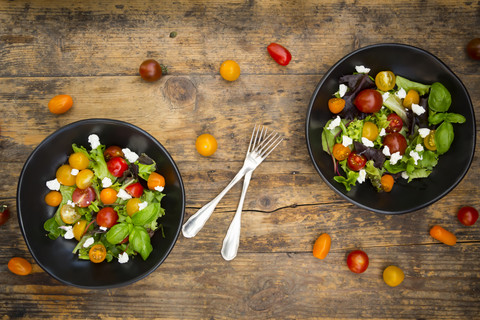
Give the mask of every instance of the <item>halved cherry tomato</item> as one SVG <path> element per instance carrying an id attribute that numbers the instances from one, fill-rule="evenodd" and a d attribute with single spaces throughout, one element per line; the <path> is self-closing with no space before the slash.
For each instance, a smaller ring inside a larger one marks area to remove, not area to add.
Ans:
<path id="1" fill-rule="evenodd" d="M 283 66 L 284 66 L 288 65 L 292 58 L 292 56 L 290 52 L 284 47 L 283 46 L 276 43 L 270 43 L 272 44 L 268 45 L 267 49 L 271 57 L 279 64 Z"/>
<path id="2" fill-rule="evenodd" d="M 19 275 L 27 275 L 31 273 L 32 271 L 32 266 L 26 259 L 19 257 L 14 257 L 13 259 L 12 257 L 8 263 L 8 269 L 13 273 Z"/>
<path id="3" fill-rule="evenodd" d="M 118 218 L 118 215 L 116 211 L 111 207 L 103 207 L 97 214 L 96 220 L 98 225 L 102 227 L 110 228 L 114 226 L 117 222 Z"/>
<path id="4" fill-rule="evenodd" d="M 104 152 L 104 157 L 107 162 L 111 159 L 115 157 L 124 157 L 124 154 L 122 150 L 119 146 L 109 146 Z"/>
<path id="5" fill-rule="evenodd" d="M 72 224 L 79 220 L 82 216 L 77 212 L 76 208 L 71 206 L 67 204 L 65 204 L 61 207 L 60 212 L 60 216 L 63 222 L 67 224 Z"/>
<path id="6" fill-rule="evenodd" d="M 372 122 L 368 121 L 367 120 L 364 124 L 362 131 L 362 137 L 364 137 L 371 141 L 375 141 L 378 136 L 379 133 L 377 125 Z"/>
<path id="7" fill-rule="evenodd" d="M 161 175 L 155 172 L 152 172 L 148 178 L 147 183 L 149 189 L 152 190 L 156 190 L 154 189 L 158 187 L 163 188 L 165 185 L 165 178 Z"/>
<path id="8" fill-rule="evenodd" d="M 401 117 L 394 113 L 392 113 L 387 116 L 387 121 L 389 121 L 389 125 L 388 126 L 385 130 L 387 133 L 398 132 L 402 129 L 403 125 L 403 121 L 402 121 Z"/>
<path id="9" fill-rule="evenodd" d="M 416 90 L 411 89 L 411 90 L 408 91 L 402 103 L 404 107 L 409 108 L 411 108 L 412 104 L 418 104 L 420 99 L 419 94 Z"/>
<path id="10" fill-rule="evenodd" d="M 331 245 L 331 237 L 326 233 L 324 233 L 319 236 L 315 242 L 313 249 L 313 256 L 319 259 L 323 259 L 328 255 Z"/>
<path id="11" fill-rule="evenodd" d="M 122 177 L 123 173 L 127 170 L 128 166 L 127 162 L 121 157 L 116 156 L 118 157 L 114 157 L 107 162 L 107 167 L 109 171 L 113 176 L 118 177 Z"/>
<path id="12" fill-rule="evenodd" d="M 360 91 L 357 95 L 354 100 L 354 104 L 360 112 L 369 113 L 373 113 L 377 112 L 381 109 L 383 101 L 382 95 L 377 91 L 373 89 L 367 89 Z"/>
<path id="13" fill-rule="evenodd" d="M 435 137 L 435 130 L 431 130 L 429 134 L 424 138 L 424 143 L 425 147 L 429 150 L 434 151 L 438 148 L 436 148 Z"/>
<path id="14" fill-rule="evenodd" d="M 89 160 L 87 156 L 82 152 L 75 152 L 70 155 L 68 161 L 70 166 L 75 169 L 80 170 L 86 169 L 87 168 L 89 164 Z"/>
<path id="15" fill-rule="evenodd" d="M 100 193 L 100 200 L 101 200 L 103 204 L 107 205 L 115 203 L 117 199 L 117 191 L 111 188 L 104 188 Z"/>
<path id="16" fill-rule="evenodd" d="M 45 201 L 47 205 L 54 207 L 58 206 L 61 202 L 62 200 L 62 196 L 60 192 L 58 191 L 50 191 L 45 197 Z"/>
<path id="17" fill-rule="evenodd" d="M 73 104 L 73 100 L 71 96 L 67 95 L 57 95 L 50 100 L 48 104 L 49 111 L 55 114 L 62 114 L 66 112 L 71 108 Z"/>
<path id="18" fill-rule="evenodd" d="M 94 263 L 100 263 L 104 261 L 106 257 L 106 247 L 102 244 L 96 244 L 92 246 L 89 251 L 89 259 Z"/>
<path id="19" fill-rule="evenodd" d="M 74 236 L 77 241 L 80 241 L 84 234 L 87 226 L 88 221 L 83 219 L 78 221 L 74 224 L 74 225 L 72 229 Z"/>
<path id="20" fill-rule="evenodd" d="M 81 207 L 88 207 L 96 198 L 96 193 L 94 189 L 90 186 L 85 189 L 76 188 L 73 193 L 72 196 L 72 200 L 75 204 L 76 206 Z"/>
<path id="21" fill-rule="evenodd" d="M 126 187 L 125 190 L 128 193 L 133 197 L 135 198 L 139 198 L 142 196 L 143 192 L 143 186 L 139 183 L 141 182 L 137 182 L 132 184 L 131 184 Z"/>
<path id="22" fill-rule="evenodd" d="M 466 226 L 473 226 L 479 217 L 479 212 L 474 208 L 470 206 L 466 206 L 461 208 L 458 212 L 457 216 L 459 220 L 462 224 Z"/>
<path id="23" fill-rule="evenodd" d="M 397 132 L 393 132 L 385 136 L 383 142 L 384 145 L 388 146 L 389 149 L 391 154 L 398 152 L 401 154 L 399 155 L 404 155 L 405 151 L 407 147 L 407 142 L 405 137 L 401 134 Z"/>
<path id="24" fill-rule="evenodd" d="M 381 71 L 376 75 L 375 79 L 375 83 L 378 89 L 382 91 L 387 91 L 392 90 L 395 86 L 396 81 L 394 73 L 390 71 Z"/>
<path id="25" fill-rule="evenodd" d="M 75 183 L 76 177 L 71 173 L 72 169 L 71 165 L 64 164 L 57 169 L 56 173 L 56 177 L 59 182 L 63 185 L 67 186 L 71 186 L 75 185 Z"/>
<path id="26" fill-rule="evenodd" d="M 341 112 L 344 108 L 346 103 L 344 99 L 335 97 L 328 100 L 328 105 L 329 109 L 332 113 L 337 114 Z"/>
<path id="27" fill-rule="evenodd" d="M 228 81 L 235 81 L 240 75 L 240 67 L 237 62 L 236 62 L 232 60 L 226 60 L 221 64 L 220 69 L 220 73 L 223 78 L 224 79 Z"/>
<path id="28" fill-rule="evenodd" d="M 332 153 L 335 159 L 339 161 L 342 161 L 348 158 L 349 154 L 351 153 L 351 151 L 349 147 L 346 147 L 342 144 L 340 143 L 336 143 L 338 144 L 335 144 L 332 150 Z"/>
<path id="29" fill-rule="evenodd" d="M 351 152 L 348 157 L 347 160 L 347 164 L 350 169 L 354 171 L 358 171 L 364 167 L 365 167 L 367 160 L 365 156 L 357 154 L 356 152 Z"/>
<path id="30" fill-rule="evenodd" d="M 394 178 L 390 175 L 388 174 L 384 174 L 381 178 L 381 188 L 386 192 L 390 192 L 392 189 L 395 182 Z"/>
<path id="31" fill-rule="evenodd" d="M 361 273 L 365 272 L 368 267 L 369 263 L 368 255 L 364 252 L 360 250 L 355 250 L 351 252 L 350 252 L 348 256 L 347 257 L 347 263 L 348 267 L 352 272 L 357 273 Z"/>

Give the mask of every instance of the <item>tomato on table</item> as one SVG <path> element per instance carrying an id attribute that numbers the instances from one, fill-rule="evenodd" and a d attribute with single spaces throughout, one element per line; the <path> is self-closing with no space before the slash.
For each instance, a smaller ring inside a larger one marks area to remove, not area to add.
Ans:
<path id="1" fill-rule="evenodd" d="M 96 221 L 99 226 L 109 228 L 113 227 L 116 224 L 118 220 L 118 215 L 116 211 L 111 207 L 103 207 L 97 214 Z"/>
<path id="2" fill-rule="evenodd" d="M 110 173 L 114 176 L 118 178 L 118 177 L 122 177 L 124 172 L 128 169 L 128 165 L 126 161 L 121 157 L 117 156 L 110 159 L 107 163 L 107 167 Z"/>
<path id="3" fill-rule="evenodd" d="M 153 190 L 155 190 L 155 188 L 163 188 L 165 185 L 165 179 L 163 176 L 156 172 L 152 172 L 148 178 L 147 183 L 148 189 Z"/>
<path id="4" fill-rule="evenodd" d="M 215 138 L 212 135 L 208 134 L 203 134 L 199 136 L 198 136 L 195 143 L 196 149 L 202 156 L 210 156 L 214 154 L 217 149 L 217 142 Z"/>
<path id="5" fill-rule="evenodd" d="M 96 198 L 96 193 L 94 189 L 90 186 L 85 189 L 76 188 L 74 191 L 72 195 L 72 200 L 75 204 L 76 206 L 81 207 L 88 207 Z"/>
<path id="6" fill-rule="evenodd" d="M 377 112 L 381 109 L 383 101 L 382 95 L 377 91 L 373 89 L 367 89 L 360 91 L 357 95 L 354 100 L 354 104 L 359 111 L 366 113 L 373 113 Z"/>
<path id="7" fill-rule="evenodd" d="M 459 210 L 457 215 L 458 219 L 463 225 L 467 226 L 471 226 L 475 224 L 479 217 L 479 213 L 478 212 L 474 207 L 468 206 L 464 206 Z"/>
<path id="8" fill-rule="evenodd" d="M 365 167 L 367 160 L 365 156 L 357 154 L 355 151 L 350 153 L 347 159 L 347 165 L 350 169 L 354 171 L 358 171 Z"/>
<path id="9" fill-rule="evenodd" d="M 388 146 L 391 155 L 392 154 L 398 152 L 401 154 L 399 155 L 404 155 L 405 151 L 407 147 L 407 142 L 405 137 L 401 134 L 397 132 L 393 132 L 385 136 L 383 142 L 384 145 Z"/>
<path id="10" fill-rule="evenodd" d="M 480 38 L 475 38 L 468 42 L 466 49 L 467 53 L 470 57 L 471 58 L 475 60 L 480 60 Z"/>
<path id="11" fill-rule="evenodd" d="M 115 157 L 124 157 L 124 154 L 122 150 L 119 146 L 109 146 L 109 147 L 105 149 L 104 154 L 105 161 L 107 161 L 107 162 L 111 159 Z"/>
<path id="12" fill-rule="evenodd" d="M 275 43 L 271 43 L 271 44 L 267 46 L 267 50 L 272 58 L 279 64 L 283 66 L 284 66 L 288 65 L 292 58 L 292 56 L 290 52 L 286 48 L 279 44 Z"/>
<path id="13" fill-rule="evenodd" d="M 152 59 L 148 59 L 144 61 L 143 61 L 139 68 L 139 72 L 142 79 L 148 82 L 152 82 L 156 81 L 160 79 L 162 75 L 162 68 L 161 66 L 156 60 Z"/>
<path id="14" fill-rule="evenodd" d="M 13 273 L 19 275 L 27 275 L 31 273 L 32 271 L 32 266 L 26 259 L 19 257 L 14 257 L 13 259 L 12 257 L 8 263 L 8 269 Z"/>
<path id="15" fill-rule="evenodd" d="M 388 127 L 385 130 L 387 133 L 398 132 L 402 129 L 403 125 L 403 121 L 401 118 L 401 117 L 394 113 L 392 113 L 387 116 L 387 120 L 389 123 Z"/>
<path id="16" fill-rule="evenodd" d="M 92 246 L 89 251 L 89 259 L 94 263 L 100 263 L 104 261 L 106 257 L 106 247 L 102 244 L 96 244 Z"/>
<path id="17" fill-rule="evenodd" d="M 0 225 L 2 225 L 6 223 L 6 222 L 10 217 L 10 212 L 7 205 L 3 204 L 1 204 L 0 207 Z"/>
<path id="18" fill-rule="evenodd" d="M 50 112 L 54 114 L 62 114 L 66 112 L 71 108 L 73 104 L 73 100 L 71 96 L 62 94 L 64 95 L 59 95 L 55 96 L 49 101 L 48 106 Z"/>
<path id="19" fill-rule="evenodd" d="M 331 244 L 331 237 L 326 233 L 324 233 L 319 236 L 315 242 L 313 249 L 313 256 L 319 259 L 325 259 L 328 254 L 330 250 Z"/>
<path id="20" fill-rule="evenodd" d="M 396 82 L 396 78 L 394 73 L 390 71 L 381 71 L 376 75 L 375 79 L 375 83 L 378 89 L 382 91 L 388 91 L 392 90 L 395 86 Z"/>
<path id="21" fill-rule="evenodd" d="M 393 266 L 389 266 L 384 270 L 383 275 L 383 279 L 386 284 L 392 287 L 393 287 L 397 286 L 403 282 L 404 278 L 405 277 L 403 272 L 399 267 L 395 266 L 391 265 Z"/>
<path id="22" fill-rule="evenodd" d="M 351 252 L 350 252 L 348 256 L 347 257 L 347 265 L 350 270 L 355 273 L 361 273 L 365 272 L 368 267 L 369 263 L 368 255 L 363 251 L 361 250 L 355 250 Z"/>
<path id="23" fill-rule="evenodd" d="M 144 189 L 140 182 L 135 182 L 135 183 L 128 185 L 125 189 L 125 191 L 135 198 L 139 198 L 142 196 Z"/>
<path id="24" fill-rule="evenodd" d="M 222 78 L 228 81 L 233 81 L 237 80 L 240 75 L 240 67 L 237 62 L 236 62 L 232 60 L 226 60 L 221 64 L 220 69 L 220 74 Z"/>

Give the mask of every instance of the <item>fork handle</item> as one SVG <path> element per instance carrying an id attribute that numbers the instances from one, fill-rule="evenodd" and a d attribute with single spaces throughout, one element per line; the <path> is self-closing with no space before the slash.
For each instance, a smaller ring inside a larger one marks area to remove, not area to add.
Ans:
<path id="1" fill-rule="evenodd" d="M 226 235 L 224 239 L 221 254 L 224 259 L 228 261 L 232 260 L 236 257 L 238 250 L 240 237 L 241 223 L 241 216 L 244 202 L 246 194 L 251 178 L 253 171 L 248 171 L 245 176 L 241 195 L 237 209 L 234 217 L 229 227 Z"/>
<path id="2" fill-rule="evenodd" d="M 205 205 L 189 218 L 187 222 L 183 225 L 182 230 L 183 235 L 187 238 L 191 238 L 195 236 L 203 227 L 213 212 L 215 208 L 219 202 L 223 197 L 247 172 L 252 170 L 250 170 L 244 166 L 243 166 L 236 175 L 226 187 L 223 191 L 218 194 L 214 199 Z"/>

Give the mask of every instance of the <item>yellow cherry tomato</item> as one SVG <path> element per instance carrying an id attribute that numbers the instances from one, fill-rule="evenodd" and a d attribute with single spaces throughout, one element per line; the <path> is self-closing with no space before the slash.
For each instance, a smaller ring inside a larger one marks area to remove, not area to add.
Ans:
<path id="1" fill-rule="evenodd" d="M 70 165 L 64 164 L 57 169 L 56 173 L 56 177 L 59 182 L 63 185 L 68 186 L 73 186 L 75 183 L 76 178 L 75 176 L 71 174 L 72 168 Z"/>
<path id="2" fill-rule="evenodd" d="M 418 92 L 415 90 L 412 89 L 407 92 L 406 96 L 403 101 L 403 106 L 407 108 L 411 108 L 412 104 L 418 104 L 419 102 L 420 97 Z"/>
<path id="3" fill-rule="evenodd" d="M 60 216 L 63 222 L 67 224 L 72 224 L 79 220 L 81 216 L 76 210 L 76 208 L 71 206 L 67 204 L 66 204 L 61 207 L 60 212 Z"/>
<path id="4" fill-rule="evenodd" d="M 393 72 L 389 71 L 381 71 L 376 75 L 375 79 L 375 83 L 378 89 L 382 91 L 387 91 L 392 90 L 395 86 L 396 78 Z"/>
<path id="5" fill-rule="evenodd" d="M 68 161 L 70 166 L 75 169 L 80 170 L 86 169 L 87 168 L 89 164 L 89 160 L 87 156 L 84 153 L 80 152 L 75 152 L 70 155 Z"/>
<path id="6" fill-rule="evenodd" d="M 58 206 L 61 202 L 62 200 L 62 196 L 60 192 L 58 191 L 50 191 L 45 197 L 45 201 L 47 205 L 54 207 Z"/>
<path id="7" fill-rule="evenodd" d="M 393 287 L 397 286 L 403 282 L 404 278 L 405 277 L 403 272 L 399 267 L 393 266 L 389 266 L 384 270 L 383 275 L 383 279 L 386 284 L 392 287 Z"/>
<path id="8" fill-rule="evenodd" d="M 74 225 L 72 229 L 74 236 L 77 241 L 80 241 L 84 233 L 88 222 L 86 222 L 88 221 L 83 219 L 78 221 L 74 224 Z"/>
<path id="9" fill-rule="evenodd" d="M 436 148 L 435 137 L 435 130 L 431 130 L 429 134 L 424 138 L 424 143 L 425 147 L 429 150 L 434 151 L 438 148 Z"/>
<path id="10" fill-rule="evenodd" d="M 105 260 L 107 252 L 106 251 L 106 247 L 102 244 L 96 244 L 92 246 L 89 251 L 89 255 L 90 261 L 92 261 L 94 263 L 100 263 Z"/>
<path id="11" fill-rule="evenodd" d="M 231 60 L 227 60 L 222 63 L 220 69 L 220 73 L 223 78 L 224 79 L 228 81 L 235 81 L 240 75 L 240 66 L 235 61 Z"/>
<path id="12" fill-rule="evenodd" d="M 129 199 L 126 205 L 126 210 L 127 214 L 131 217 L 132 216 L 137 212 L 139 211 L 139 204 L 143 201 L 139 198 L 133 198 Z"/>
<path id="13" fill-rule="evenodd" d="M 76 177 L 76 183 L 77 187 L 81 189 L 85 189 L 89 187 L 92 184 L 94 175 L 93 171 L 92 171 L 88 169 L 84 169 L 79 172 Z"/>
<path id="14" fill-rule="evenodd" d="M 197 138 L 195 146 L 196 146 L 196 149 L 201 155 L 206 156 L 210 156 L 214 154 L 217 149 L 217 142 L 215 138 L 212 135 L 208 134 L 202 134 Z"/>
<path id="15" fill-rule="evenodd" d="M 375 141 L 378 136 L 379 133 L 377 125 L 376 125 L 372 122 L 366 121 L 364 124 L 362 131 L 362 137 L 364 137 L 371 141 Z"/>

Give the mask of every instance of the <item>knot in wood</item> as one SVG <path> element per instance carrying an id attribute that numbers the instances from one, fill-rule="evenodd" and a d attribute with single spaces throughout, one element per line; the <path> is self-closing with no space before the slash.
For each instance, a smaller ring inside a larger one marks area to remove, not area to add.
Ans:
<path id="1" fill-rule="evenodd" d="M 164 93 L 166 98 L 171 101 L 171 109 L 181 109 L 189 107 L 195 108 L 197 90 L 192 81 L 186 78 L 182 77 L 172 77 L 166 81 L 164 89 Z"/>

